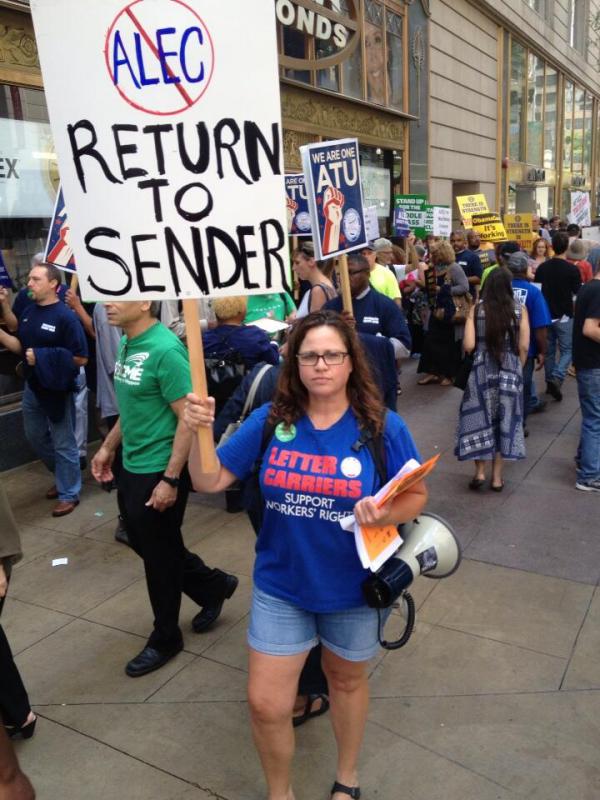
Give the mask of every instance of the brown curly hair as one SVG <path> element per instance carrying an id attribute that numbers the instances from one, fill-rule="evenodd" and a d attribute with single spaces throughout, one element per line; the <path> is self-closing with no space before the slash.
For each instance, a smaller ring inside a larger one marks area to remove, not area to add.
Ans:
<path id="1" fill-rule="evenodd" d="M 269 417 L 269 421 L 273 423 L 283 422 L 288 428 L 307 412 L 309 393 L 300 378 L 297 356 L 305 337 L 310 330 L 324 326 L 333 328 L 338 332 L 351 359 L 353 369 L 348 378 L 347 389 L 348 400 L 361 428 L 368 430 L 375 436 L 382 433 L 384 421 L 384 408 L 380 393 L 375 382 L 361 343 L 355 331 L 338 313 L 328 310 L 320 310 L 300 319 L 294 326 L 288 339 L 288 348 L 287 355 L 283 363 Z"/>

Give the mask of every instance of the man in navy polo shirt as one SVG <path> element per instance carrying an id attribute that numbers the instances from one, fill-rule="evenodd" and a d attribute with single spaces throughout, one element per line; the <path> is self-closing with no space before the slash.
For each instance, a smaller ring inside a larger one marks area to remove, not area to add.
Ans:
<path id="1" fill-rule="evenodd" d="M 391 340 L 397 358 L 406 357 L 410 353 L 411 338 L 406 319 L 402 310 L 395 302 L 370 286 L 370 265 L 365 256 L 358 253 L 351 253 L 348 257 L 348 268 L 350 279 L 350 287 L 352 298 L 353 314 L 358 332 L 385 336 Z M 341 313 L 343 308 L 342 297 L 336 297 L 326 303 L 324 307 Z"/>
<path id="2" fill-rule="evenodd" d="M 56 485 L 47 492 L 48 499 L 59 498 L 51 515 L 58 517 L 71 513 L 78 504 L 81 485 L 79 454 L 74 431 L 74 394 L 79 368 L 87 362 L 87 345 L 83 329 L 78 319 L 58 297 L 57 290 L 61 283 L 60 271 L 52 265 L 45 264 L 32 267 L 28 282 L 29 302 L 20 312 L 16 337 L 0 330 L 0 343 L 12 352 L 24 358 L 25 385 L 22 402 L 25 432 L 28 440 L 42 461 L 55 476 Z"/>
<path id="3" fill-rule="evenodd" d="M 479 257 L 474 251 L 467 249 L 467 243 L 465 233 L 461 230 L 452 232 L 450 238 L 450 242 L 455 252 L 455 262 L 461 266 L 467 277 L 470 287 L 471 294 L 475 298 L 480 284 L 483 271 L 482 265 Z"/>
<path id="4" fill-rule="evenodd" d="M 364 344 L 367 348 L 376 379 L 381 386 L 385 402 L 388 407 L 394 408 L 393 395 L 402 393 L 398 383 L 397 369 L 402 358 L 409 357 L 411 345 L 411 335 L 402 309 L 392 300 L 374 289 L 370 283 L 370 264 L 366 257 L 359 253 L 351 253 L 348 257 L 348 267 L 354 322 Z M 343 308 L 343 301 L 339 296 L 326 303 L 324 307 L 341 313 Z M 388 340 L 386 349 L 382 336 Z"/>
<path id="5" fill-rule="evenodd" d="M 528 280 L 529 260 L 526 254 L 522 251 L 511 254 L 507 261 L 507 265 L 513 276 L 512 284 L 515 300 L 526 306 L 528 313 L 531 331 L 530 344 L 527 360 L 523 369 L 524 407 L 524 419 L 531 413 L 543 410 L 547 403 L 538 400 L 532 405 L 532 385 L 535 369 L 539 370 L 543 369 L 547 345 L 548 329 L 552 322 L 549 308 L 541 291 Z"/>

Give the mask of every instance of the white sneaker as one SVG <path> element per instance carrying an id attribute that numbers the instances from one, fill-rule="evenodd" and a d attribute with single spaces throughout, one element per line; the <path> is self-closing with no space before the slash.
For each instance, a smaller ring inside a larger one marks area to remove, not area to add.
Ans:
<path id="1" fill-rule="evenodd" d="M 600 492 L 600 480 L 593 480 L 588 482 L 578 481 L 576 482 L 575 487 L 577 490 L 589 492 Z"/>

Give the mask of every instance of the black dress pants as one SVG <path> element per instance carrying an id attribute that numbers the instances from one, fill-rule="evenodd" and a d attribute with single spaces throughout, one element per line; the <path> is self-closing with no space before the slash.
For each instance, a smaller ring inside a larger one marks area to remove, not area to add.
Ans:
<path id="1" fill-rule="evenodd" d="M 227 574 L 221 570 L 208 567 L 201 558 L 185 549 L 181 529 L 191 483 L 186 469 L 182 472 L 175 504 L 161 513 L 145 505 L 162 477 L 162 473 L 134 474 L 122 467 L 118 482 L 119 501 L 132 549 L 143 559 L 149 597 L 154 615 L 154 629 L 148 641 L 148 645 L 160 651 L 167 651 L 182 644 L 182 635 L 179 626 L 179 616 L 182 591 L 200 606 L 215 605 L 222 601 L 226 588 L 225 581 Z"/>
<path id="2" fill-rule="evenodd" d="M 21 727 L 26 720 L 31 709 L 28 696 L 12 654 L 9 643 L 0 623 L 0 714 L 5 725 Z M 0 601 L 0 615 L 4 604 L 4 597 Z"/>

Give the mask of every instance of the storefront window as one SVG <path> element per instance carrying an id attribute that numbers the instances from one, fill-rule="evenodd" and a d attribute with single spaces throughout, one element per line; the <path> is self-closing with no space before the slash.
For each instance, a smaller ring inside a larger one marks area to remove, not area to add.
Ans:
<path id="1" fill-rule="evenodd" d="M 282 28 L 281 33 L 283 41 L 283 53 L 287 56 L 299 59 L 308 59 L 310 56 L 309 50 L 310 40 L 306 37 L 298 30 L 287 26 Z M 306 83 L 310 83 L 311 77 L 310 71 L 306 70 L 296 70 L 288 69 L 284 72 L 287 78 Z"/>
<path id="2" fill-rule="evenodd" d="M 539 166 L 542 162 L 543 132 L 544 121 L 543 114 L 544 92 L 544 61 L 530 51 L 528 61 L 528 92 L 527 115 L 528 120 L 527 127 L 527 163 Z"/>
<path id="3" fill-rule="evenodd" d="M 575 88 L 575 95 L 574 112 L 573 123 L 573 132 L 572 137 L 573 141 L 572 172 L 578 174 L 582 174 L 583 170 L 583 145 L 584 133 L 585 111 L 585 91 L 579 88 Z"/>
<path id="4" fill-rule="evenodd" d="M 586 92 L 585 107 L 585 116 L 583 138 L 583 173 L 586 177 L 586 180 L 590 180 L 592 168 L 592 146 L 593 124 L 593 97 L 590 92 Z"/>
<path id="5" fill-rule="evenodd" d="M 388 235 L 392 234 L 391 225 L 393 195 L 402 193 L 402 153 L 398 151 L 360 145 L 361 180 L 363 189 L 363 198 L 366 207 L 376 207 L 379 220 L 380 235 Z"/>
<path id="6" fill-rule="evenodd" d="M 573 116 L 575 96 L 574 87 L 571 82 L 565 80 L 564 109 L 563 155 L 563 169 L 571 171 L 573 147 Z"/>
<path id="7" fill-rule="evenodd" d="M 343 85 L 342 93 L 346 96 L 354 98 L 361 99 L 363 95 L 362 88 L 363 81 L 362 56 L 362 50 L 358 46 L 350 58 L 344 61 L 342 65 Z"/>
<path id="8" fill-rule="evenodd" d="M 387 16 L 387 50 L 389 97 L 389 105 L 400 110 L 403 108 L 403 73 L 404 69 L 403 54 L 403 17 L 388 11 Z"/>
<path id="9" fill-rule="evenodd" d="M 545 84 L 544 119 L 544 156 L 543 163 L 545 169 L 556 169 L 557 134 L 557 100 L 558 78 L 557 71 L 546 65 Z"/>
<path id="10" fill-rule="evenodd" d="M 58 175 L 56 157 L 43 92 L 39 90 L 0 85 L 0 246 L 5 264 L 17 288 L 25 284 L 32 256 L 44 249 L 58 185 Z"/>
<path id="11" fill-rule="evenodd" d="M 526 116 L 525 87 L 527 70 L 526 49 L 513 39 L 511 49 L 510 99 L 510 117 L 509 148 L 510 158 L 517 161 L 525 161 L 526 156 L 524 143 L 526 128 L 525 124 Z"/>
<path id="12" fill-rule="evenodd" d="M 16 290 L 26 284 L 33 254 L 44 251 L 58 185 L 57 163 L 43 91 L 0 84 L 0 246 L 2 257 Z M 14 360 L 5 350 L 0 355 L 0 405 L 13 402 L 23 385 L 15 375 Z"/>
<path id="13" fill-rule="evenodd" d="M 384 15 L 383 5 L 373 0 L 366 0 L 365 7 L 365 30 L 364 41 L 367 89 L 367 99 L 372 102 L 383 105 L 385 101 L 385 41 L 383 25 Z"/>
<path id="14" fill-rule="evenodd" d="M 405 19 L 403 5 L 391 0 L 318 0 L 318 5 L 336 14 L 335 19 L 319 15 L 312 0 L 291 0 L 275 4 L 278 23 L 278 42 L 282 77 L 397 110 L 404 110 L 406 105 L 405 70 L 408 49 L 404 43 Z M 357 40 L 356 29 L 362 30 L 361 41 Z"/>

